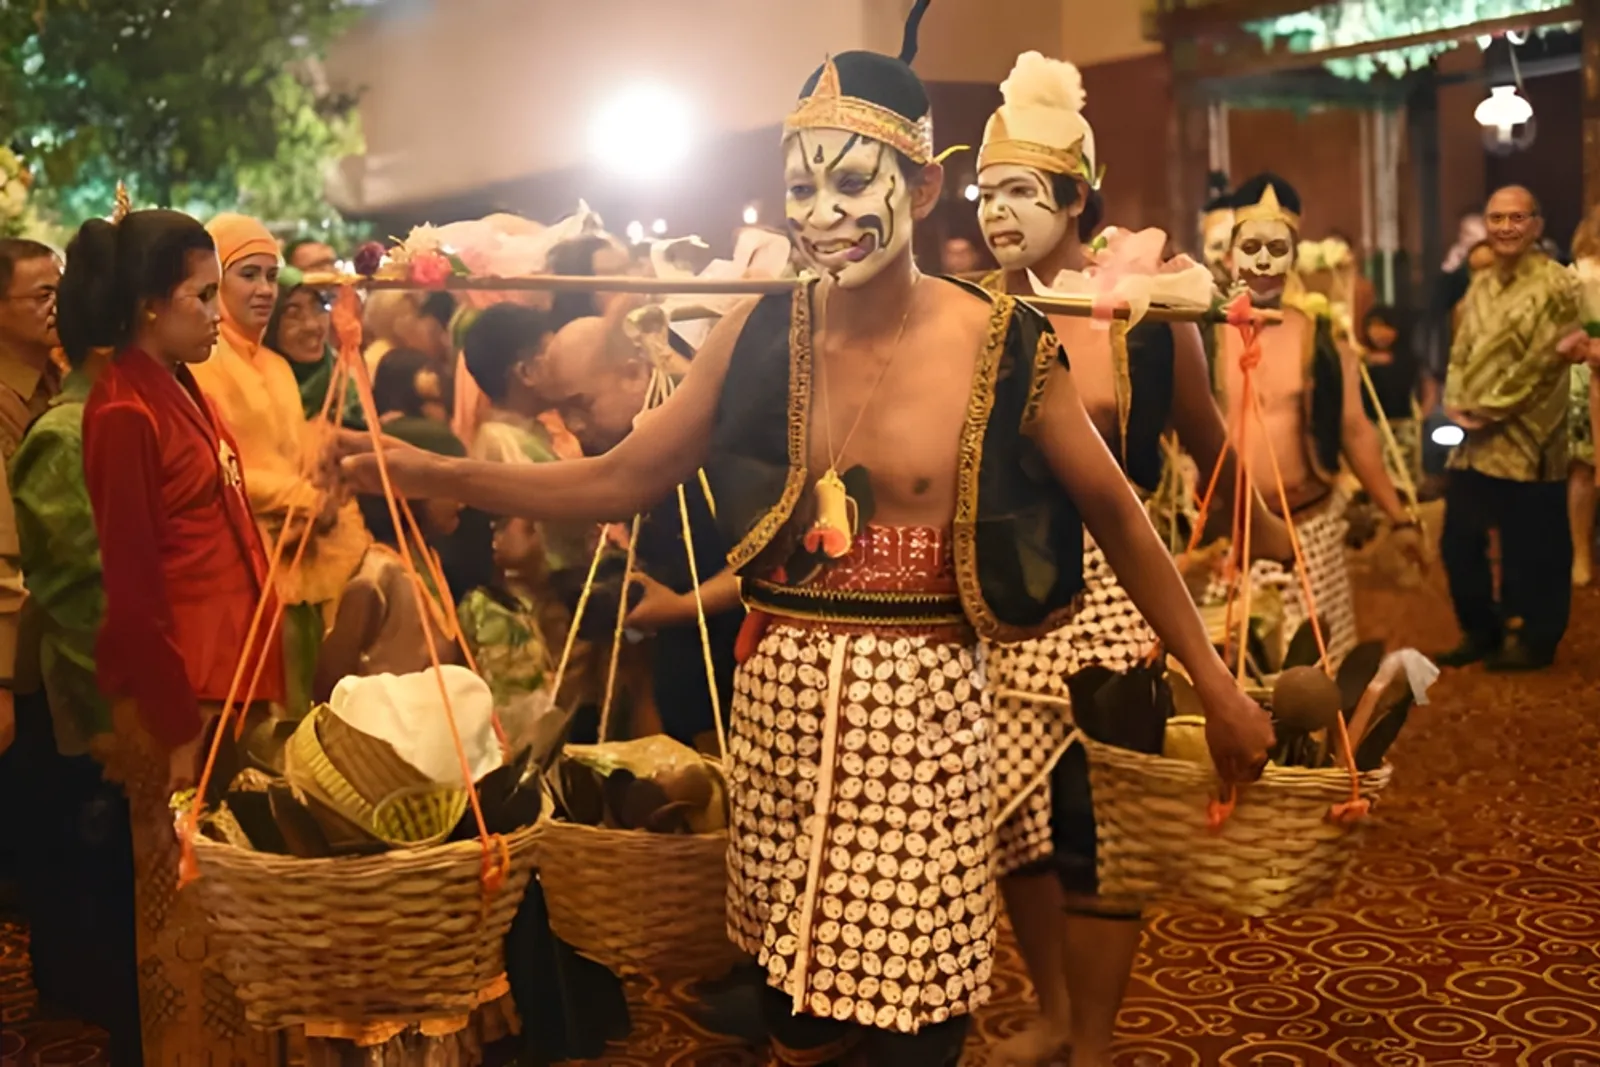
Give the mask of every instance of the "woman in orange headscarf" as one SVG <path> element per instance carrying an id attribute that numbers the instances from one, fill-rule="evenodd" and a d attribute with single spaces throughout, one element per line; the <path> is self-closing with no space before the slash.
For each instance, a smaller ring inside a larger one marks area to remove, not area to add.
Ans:
<path id="1" fill-rule="evenodd" d="M 257 219 L 226 213 L 213 219 L 207 227 L 215 241 L 222 270 L 220 336 L 210 360 L 195 367 L 195 377 L 236 438 L 252 507 L 265 544 L 272 546 L 289 524 L 278 579 L 278 593 L 285 604 L 284 627 L 289 664 L 289 709 L 299 715 L 307 709 L 317 650 L 337 601 L 371 542 L 354 501 L 343 498 L 335 484 L 322 480 L 319 458 L 330 442 L 323 427 L 305 417 L 298 387 L 288 362 L 263 347 L 262 341 L 275 303 L 280 260 L 277 242 Z M 291 574 L 286 568 L 302 538 L 310 538 L 298 567 Z"/>

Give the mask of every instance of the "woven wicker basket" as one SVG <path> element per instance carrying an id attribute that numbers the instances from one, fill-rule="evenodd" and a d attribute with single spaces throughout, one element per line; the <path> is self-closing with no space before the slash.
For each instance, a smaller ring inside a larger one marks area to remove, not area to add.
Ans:
<path id="1" fill-rule="evenodd" d="M 743 957 L 726 932 L 727 834 L 675 835 L 589 826 L 553 820 L 546 824 L 535 845 L 552 931 L 582 954 L 618 973 L 638 973 L 664 977 L 712 977 L 724 973 Z"/>
<path id="2" fill-rule="evenodd" d="M 194 884 L 215 924 L 225 970 L 254 1026 L 274 1029 L 309 1019 L 421 1019 L 466 1013 L 478 1005 L 478 994 L 504 972 L 503 939 L 522 901 L 534 864 L 534 843 L 548 822 L 542 821 L 504 837 L 511 863 L 506 883 L 486 902 L 480 882 L 484 851 L 477 839 L 366 857 L 307 859 L 249 851 L 197 835 L 194 846 L 202 877 Z"/>
<path id="3" fill-rule="evenodd" d="M 1322 769 L 1268 767 L 1260 781 L 1240 790 L 1237 807 L 1218 833 L 1206 829 L 1207 805 L 1215 790 L 1214 772 L 1197 764 L 1140 753 L 1083 739 L 1088 758 L 1097 832 L 1098 889 L 1103 897 L 1130 900 L 1182 899 L 1253 917 L 1309 905 L 1333 891 L 1370 819 L 1346 827 L 1328 821 L 1330 807 L 1351 797 L 1351 774 L 1342 767 Z M 1372 801 L 1390 781 L 1390 766 L 1360 775 L 1361 795 Z"/>

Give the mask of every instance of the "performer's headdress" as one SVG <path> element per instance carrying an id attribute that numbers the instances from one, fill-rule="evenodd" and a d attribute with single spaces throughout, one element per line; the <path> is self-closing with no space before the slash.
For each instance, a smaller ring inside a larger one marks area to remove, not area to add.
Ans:
<path id="1" fill-rule="evenodd" d="M 1243 183 L 1233 196 L 1234 224 L 1238 226 L 1251 221 L 1282 221 L 1298 234 L 1301 224 L 1301 200 L 1293 186 L 1283 179 L 1271 173 L 1263 173 Z"/>
<path id="2" fill-rule="evenodd" d="M 1201 210 L 1201 227 L 1203 231 L 1208 231 L 1225 223 L 1231 227 L 1234 220 L 1234 199 L 1227 187 L 1228 181 L 1226 174 L 1215 171 L 1208 174 L 1207 185 L 1207 199 Z"/>
<path id="3" fill-rule="evenodd" d="M 842 129 L 886 144 L 920 165 L 934 161 L 931 109 L 926 89 L 909 65 L 916 55 L 918 27 L 930 0 L 917 0 L 907 19 L 899 58 L 868 51 L 850 51 L 828 59 L 805 83 L 798 106 L 784 122 L 784 134 L 811 129 Z"/>
<path id="4" fill-rule="evenodd" d="M 979 170 L 993 164 L 1014 164 L 1081 179 L 1092 188 L 1099 188 L 1101 172 L 1096 169 L 1094 133 L 1082 112 L 1086 99 L 1081 74 L 1073 64 L 1047 58 L 1035 50 L 1020 55 L 1007 79 L 1000 85 L 1004 103 L 988 120 L 978 161 Z"/>

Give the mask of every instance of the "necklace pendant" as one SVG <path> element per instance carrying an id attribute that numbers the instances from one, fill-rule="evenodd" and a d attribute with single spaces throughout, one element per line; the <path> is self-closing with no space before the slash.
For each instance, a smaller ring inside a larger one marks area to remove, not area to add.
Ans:
<path id="1" fill-rule="evenodd" d="M 839 559 L 849 554 L 855 533 L 858 513 L 853 500 L 849 497 L 845 485 L 835 469 L 830 467 L 816 482 L 813 489 L 816 508 L 816 520 L 804 537 L 803 544 L 807 551 L 833 559 Z"/>

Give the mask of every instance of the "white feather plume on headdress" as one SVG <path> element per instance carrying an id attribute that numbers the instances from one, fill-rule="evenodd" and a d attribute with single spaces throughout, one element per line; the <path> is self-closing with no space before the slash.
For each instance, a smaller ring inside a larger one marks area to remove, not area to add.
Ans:
<path id="1" fill-rule="evenodd" d="M 1012 71 L 1000 87 L 1005 105 L 1013 107 L 1040 107 L 1081 112 L 1087 102 L 1081 72 L 1073 63 L 1048 58 L 1036 51 L 1029 51 L 1018 56 Z"/>

